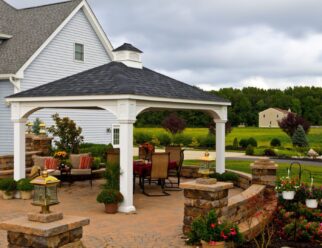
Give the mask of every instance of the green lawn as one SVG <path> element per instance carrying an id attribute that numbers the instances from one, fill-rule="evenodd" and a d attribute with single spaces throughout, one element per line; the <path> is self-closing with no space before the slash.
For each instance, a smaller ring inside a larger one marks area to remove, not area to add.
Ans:
<path id="1" fill-rule="evenodd" d="M 243 161 L 231 160 L 227 160 L 226 163 L 226 168 L 229 169 L 235 170 L 248 173 L 251 173 L 250 165 L 253 161 L 249 161 L 241 160 Z M 321 186 L 322 184 L 322 166 L 307 165 L 303 165 L 303 169 L 310 170 L 314 179 L 314 183 Z M 278 163 L 278 176 L 286 176 L 287 174 L 287 170 L 289 167 L 289 163 Z M 201 165 L 203 161 L 197 160 L 185 160 L 183 165 Z M 304 172 L 302 178 L 303 176 L 303 181 L 309 183 L 310 181 L 310 177 L 308 173 Z M 297 175 L 298 175 L 298 171 L 297 167 L 294 167 L 292 174 Z"/>
<path id="2" fill-rule="evenodd" d="M 283 132 L 278 128 L 258 128 L 254 127 L 240 128 L 235 127 L 230 134 L 227 135 L 226 140 L 226 145 L 232 145 L 233 141 L 235 137 L 239 140 L 244 138 L 247 139 L 251 137 L 255 138 L 257 141 L 259 146 L 269 146 L 270 142 L 273 138 L 277 138 L 281 140 L 283 147 L 292 147 L 291 141 L 289 137 Z M 309 142 L 311 147 L 322 147 L 322 128 L 311 128 L 310 132 L 308 136 Z M 207 128 L 186 128 L 183 133 L 192 137 L 196 137 L 205 135 L 209 132 Z M 144 131 L 144 132 L 152 134 L 156 134 L 162 132 L 167 132 L 162 128 L 135 128 L 134 132 L 140 132 Z"/>

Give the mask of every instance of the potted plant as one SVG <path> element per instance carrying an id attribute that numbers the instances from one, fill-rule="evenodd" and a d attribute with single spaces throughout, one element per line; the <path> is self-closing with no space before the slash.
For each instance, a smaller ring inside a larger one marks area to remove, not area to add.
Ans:
<path id="1" fill-rule="evenodd" d="M 67 152 L 63 151 L 56 151 L 54 154 L 54 158 L 58 159 L 59 161 L 59 165 L 62 169 L 63 168 L 67 165 L 67 160 L 68 156 Z"/>
<path id="2" fill-rule="evenodd" d="M 21 191 L 20 192 L 21 199 L 26 200 L 27 200 L 31 199 L 32 195 L 32 190 L 33 192 L 34 186 L 30 183 L 30 179 L 26 179 L 28 178 L 24 179 L 20 179 L 17 183 L 17 190 Z"/>
<path id="3" fill-rule="evenodd" d="M 278 180 L 277 185 L 277 192 L 282 192 L 282 195 L 283 199 L 288 200 L 293 200 L 295 196 L 296 191 L 299 186 L 298 180 L 294 178 L 286 177 L 282 177 Z"/>
<path id="4" fill-rule="evenodd" d="M 7 200 L 12 199 L 13 199 L 16 188 L 16 183 L 14 179 L 8 178 L 6 179 L 2 179 L 0 182 L 0 190 L 2 191 L 2 195 L 3 199 Z"/>
<path id="5" fill-rule="evenodd" d="M 197 245 L 201 243 L 203 248 L 212 248 L 216 247 L 217 248 L 234 247 L 234 243 L 239 244 L 242 242 L 242 237 L 237 226 L 232 224 L 228 222 L 222 222 L 218 219 L 214 210 L 211 210 L 207 215 L 199 217 L 194 220 L 192 224 L 190 233 L 188 235 L 188 239 L 187 243 L 191 245 Z"/>
<path id="6" fill-rule="evenodd" d="M 318 207 L 318 201 L 320 197 L 320 190 L 314 187 L 311 187 L 306 189 L 306 198 L 305 202 L 307 207 L 310 208 L 314 209 Z"/>
<path id="7" fill-rule="evenodd" d="M 102 203 L 105 205 L 105 212 L 109 214 L 114 214 L 117 212 L 118 208 L 118 203 L 122 202 L 123 200 L 123 196 L 118 190 L 112 189 L 103 189 L 97 197 L 97 202 Z"/>

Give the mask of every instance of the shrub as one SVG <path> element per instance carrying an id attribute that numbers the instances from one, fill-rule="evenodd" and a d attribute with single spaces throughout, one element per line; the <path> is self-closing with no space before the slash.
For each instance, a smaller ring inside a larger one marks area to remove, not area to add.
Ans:
<path id="1" fill-rule="evenodd" d="M 216 145 L 216 137 L 213 135 L 209 134 L 209 135 L 198 138 L 200 139 L 199 143 L 200 141 L 200 147 L 207 148 L 214 148 Z"/>
<path id="2" fill-rule="evenodd" d="M 271 146 L 274 147 L 280 147 L 281 145 L 281 141 L 277 138 L 273 138 L 270 143 Z"/>
<path id="3" fill-rule="evenodd" d="M 153 135 L 151 140 L 151 144 L 153 144 L 155 146 L 159 146 L 160 144 L 160 142 L 156 135 Z"/>
<path id="4" fill-rule="evenodd" d="M 246 149 L 245 152 L 246 155 L 254 155 L 254 150 L 253 146 L 249 144 Z"/>
<path id="5" fill-rule="evenodd" d="M 214 210 L 211 210 L 207 215 L 196 218 L 192 223 L 191 227 L 191 231 L 188 235 L 188 239 L 187 243 L 190 244 L 195 244 L 195 245 L 199 244 L 201 240 L 211 243 L 211 242 L 226 241 L 232 241 L 238 243 L 242 243 L 242 236 L 239 232 L 238 226 L 227 222 L 220 222 L 218 219 L 216 214 Z"/>
<path id="6" fill-rule="evenodd" d="M 168 131 L 174 135 L 180 133 L 186 128 L 186 124 L 185 120 L 180 117 L 174 112 L 173 112 L 163 120 L 162 125 L 163 128 Z"/>
<path id="7" fill-rule="evenodd" d="M 192 140 L 191 144 L 188 146 L 196 148 L 200 146 L 200 144 L 197 139 L 198 138 L 193 137 Z"/>
<path id="8" fill-rule="evenodd" d="M 92 162 L 92 167 L 90 167 L 94 170 L 100 169 L 100 164 L 101 166 L 102 161 L 100 157 L 94 157 L 93 164 Z"/>
<path id="9" fill-rule="evenodd" d="M 293 136 L 299 125 L 301 125 L 306 134 L 309 132 L 310 127 L 310 123 L 302 117 L 293 113 L 287 113 L 289 114 L 280 121 L 278 121 L 279 126 L 289 137 L 293 137 Z"/>
<path id="10" fill-rule="evenodd" d="M 233 143 L 233 148 L 234 150 L 238 150 L 239 146 L 238 145 L 238 140 L 235 136 Z"/>
<path id="11" fill-rule="evenodd" d="M 264 155 L 267 156 L 271 156 L 269 157 L 276 156 L 277 156 L 276 152 L 272 149 L 269 148 L 264 150 Z"/>
<path id="12" fill-rule="evenodd" d="M 215 178 L 219 181 L 223 181 L 223 182 L 227 181 L 231 181 L 235 182 L 238 181 L 238 176 L 235 174 L 230 172 L 226 172 L 222 174 L 218 173 L 211 174 L 210 177 Z"/>
<path id="13" fill-rule="evenodd" d="M 118 203 L 123 201 L 123 196 L 118 190 L 112 189 L 103 189 L 97 197 L 97 202 L 101 203 L 108 204 Z"/>
<path id="14" fill-rule="evenodd" d="M 11 192 L 16 190 L 17 184 L 16 186 L 16 182 L 15 180 L 10 178 L 5 178 L 7 179 L 1 179 L 0 182 L 0 190 L 7 192 Z"/>
<path id="15" fill-rule="evenodd" d="M 30 183 L 31 180 L 26 178 L 24 179 L 20 179 L 17 183 L 17 190 L 22 191 L 32 191 L 34 189 L 34 185 Z"/>
<path id="16" fill-rule="evenodd" d="M 101 161 L 106 161 L 106 151 L 111 148 L 113 148 L 112 144 L 104 145 L 106 144 L 99 144 L 85 143 L 80 146 L 80 153 L 92 153 L 90 154 L 94 157 L 97 157 L 101 159 Z"/>
<path id="17" fill-rule="evenodd" d="M 299 125 L 294 133 L 294 135 L 292 137 L 292 142 L 294 146 L 303 147 L 307 147 L 308 145 L 308 141 L 304 130 L 302 126 L 300 125 Z"/>
<path id="18" fill-rule="evenodd" d="M 143 132 L 139 132 L 135 134 L 134 137 L 135 140 L 137 145 L 143 144 L 147 142 L 150 142 L 152 139 L 152 135 L 149 133 Z"/>
<path id="19" fill-rule="evenodd" d="M 106 183 L 104 186 L 105 189 L 108 189 L 119 190 L 120 182 L 119 184 L 120 172 L 120 168 L 119 164 L 108 164 L 106 167 L 105 175 Z"/>
<path id="20" fill-rule="evenodd" d="M 172 140 L 173 145 L 177 145 L 186 146 L 190 145 L 192 141 L 192 138 L 190 136 L 183 134 L 177 134 L 173 136 L 173 142 Z"/>
<path id="21" fill-rule="evenodd" d="M 257 147 L 257 143 L 256 139 L 252 138 L 249 138 L 247 141 L 247 146 L 250 145 L 253 147 Z"/>
<path id="22" fill-rule="evenodd" d="M 57 140 L 53 140 L 58 150 L 65 151 L 69 153 L 75 153 L 75 154 L 79 153 L 79 147 L 81 143 L 82 143 L 84 138 L 81 134 L 82 132 L 82 128 L 78 127 L 77 126 L 75 122 L 67 117 L 62 118 L 61 119 L 57 113 L 52 116 L 52 117 L 56 125 L 52 125 L 48 130 L 53 136 L 58 138 Z"/>
<path id="23" fill-rule="evenodd" d="M 161 133 L 157 135 L 158 138 L 160 142 L 160 145 L 165 146 L 169 146 L 171 144 L 171 140 L 170 136 L 166 133 Z"/>
<path id="24" fill-rule="evenodd" d="M 239 145 L 243 148 L 245 149 L 248 145 L 248 140 L 246 139 L 242 139 L 239 141 Z"/>

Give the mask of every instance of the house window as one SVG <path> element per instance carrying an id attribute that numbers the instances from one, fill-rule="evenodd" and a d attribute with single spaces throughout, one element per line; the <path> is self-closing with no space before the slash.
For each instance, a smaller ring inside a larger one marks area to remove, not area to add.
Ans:
<path id="1" fill-rule="evenodd" d="M 118 148 L 120 144 L 120 129 L 119 125 L 113 125 L 112 130 L 112 141 L 113 147 Z"/>
<path id="2" fill-rule="evenodd" d="M 84 61 L 84 45 L 79 43 L 75 43 L 74 50 L 74 59 L 77 61 Z"/>
<path id="3" fill-rule="evenodd" d="M 279 115 L 277 113 L 277 118 L 279 118 Z"/>
<path id="4" fill-rule="evenodd" d="M 265 118 L 265 114 L 264 113 L 263 118 Z"/>

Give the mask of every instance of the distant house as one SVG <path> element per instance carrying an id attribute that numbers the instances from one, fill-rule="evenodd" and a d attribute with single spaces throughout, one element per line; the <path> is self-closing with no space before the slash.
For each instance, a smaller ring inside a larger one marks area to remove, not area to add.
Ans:
<path id="1" fill-rule="evenodd" d="M 272 128 L 279 127 L 278 122 L 280 120 L 288 115 L 291 111 L 289 108 L 289 110 L 285 110 L 278 108 L 269 108 L 261 112 L 259 112 L 259 127 L 270 127 Z"/>

